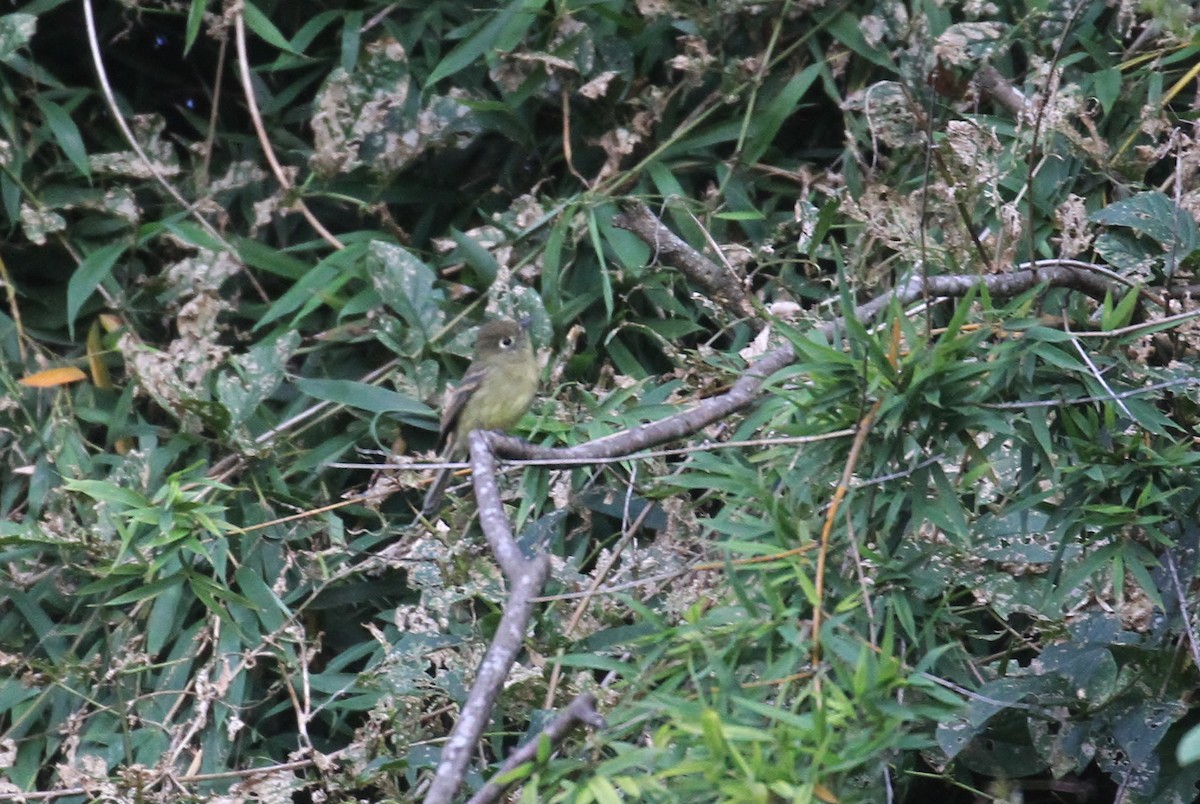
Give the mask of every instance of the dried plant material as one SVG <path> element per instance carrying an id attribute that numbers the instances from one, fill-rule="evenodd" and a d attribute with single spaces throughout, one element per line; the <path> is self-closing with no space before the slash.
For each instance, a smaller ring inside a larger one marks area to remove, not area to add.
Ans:
<path id="1" fill-rule="evenodd" d="M 579 94 L 586 98 L 593 99 L 597 99 L 606 95 L 609 87 L 613 79 L 620 74 L 616 71 L 611 70 L 604 72 L 593 78 L 585 84 L 579 90 Z"/>
<path id="2" fill-rule="evenodd" d="M 605 162 L 596 176 L 595 182 L 602 182 L 619 172 L 623 158 L 633 153 L 635 148 L 641 140 L 641 136 L 624 127 L 620 127 L 603 134 L 598 144 L 605 153 Z"/>
<path id="3" fill-rule="evenodd" d="M 963 168 L 963 175 L 973 177 L 977 183 L 992 185 L 1004 174 L 998 163 L 1004 155 L 1003 149 L 994 130 L 966 120 L 950 120 L 946 125 L 945 132 L 946 140 L 955 163 Z"/>
<path id="4" fill-rule="evenodd" d="M 999 14 L 1000 10 L 996 3 L 991 0 L 966 0 L 963 5 L 962 10 L 965 16 L 972 20 L 982 18 L 993 17 Z"/>
<path id="5" fill-rule="evenodd" d="M 268 768 L 243 779 L 239 779 L 229 787 L 228 795 L 219 795 L 209 799 L 209 804 L 240 804 L 247 801 L 253 801 L 259 804 L 291 804 L 309 786 L 291 770 L 275 770 Z"/>
<path id="6" fill-rule="evenodd" d="M 859 22 L 859 29 L 868 45 L 874 48 L 878 47 L 884 42 L 890 27 L 884 19 L 877 15 L 863 15 Z"/>
<path id="7" fill-rule="evenodd" d="M 538 64 L 545 68 L 547 72 L 564 71 L 573 73 L 578 72 L 576 65 L 572 62 L 566 59 L 546 53 L 539 52 L 529 53 L 509 53 L 508 58 L 519 61 L 526 61 Z"/>
<path id="8" fill-rule="evenodd" d="M 886 248 L 911 254 L 914 244 L 920 243 L 919 230 L 921 223 L 921 213 L 913 196 L 896 193 L 893 188 L 880 184 L 867 185 L 858 198 L 844 197 L 841 210 L 850 218 L 863 224 L 869 236 L 880 241 Z"/>
<path id="9" fill-rule="evenodd" d="M 56 212 L 27 203 L 21 203 L 20 217 L 23 234 L 36 245 L 45 245 L 49 235 L 65 231 L 67 224 L 66 219 Z"/>
<path id="10" fill-rule="evenodd" d="M 1060 233 L 1055 239 L 1058 245 L 1059 253 L 1061 257 L 1070 257 L 1081 254 L 1091 248 L 1094 236 L 1093 228 L 1088 220 L 1088 214 L 1084 198 L 1071 193 L 1056 211 L 1055 218 Z"/>
<path id="11" fill-rule="evenodd" d="M 223 175 L 212 181 L 206 189 L 210 195 L 243 188 L 254 183 L 265 181 L 268 177 L 268 173 L 257 163 L 249 160 L 242 160 L 230 164 Z M 295 179 L 295 173 L 288 178 Z"/>
<path id="12" fill-rule="evenodd" d="M 934 55 L 941 63 L 954 66 L 967 67 L 992 59 L 998 52 L 1002 52 L 1008 40 L 1009 26 L 994 22 L 965 22 L 949 26 L 938 38 L 934 46 Z"/>
<path id="13" fill-rule="evenodd" d="M 407 54 L 399 43 L 390 38 L 369 44 L 358 68 L 351 74 L 340 68 L 332 72 L 318 94 L 311 123 L 314 136 L 314 151 L 309 165 L 322 176 L 351 172 L 364 167 L 379 175 L 391 176 L 429 149 L 461 146 L 477 134 L 479 127 L 469 108 L 461 102 L 462 93 L 453 91 L 446 96 L 430 95 L 414 103 L 412 96 L 421 93 L 410 75 Z"/>
<path id="14" fill-rule="evenodd" d="M 641 15 L 648 18 L 652 18 L 670 13 L 671 0 L 636 0 L 638 11 Z"/>
<path id="15" fill-rule="evenodd" d="M 687 35 L 676 38 L 678 43 L 684 52 L 668 60 L 668 66 L 672 69 L 683 73 L 682 82 L 686 85 L 698 85 L 704 76 L 716 61 L 715 57 L 709 52 L 707 44 L 702 37 Z"/>
<path id="16" fill-rule="evenodd" d="M 227 252 L 203 251 L 170 265 L 164 274 L 168 289 L 162 299 L 175 309 L 175 320 L 178 336 L 163 350 L 149 349 L 130 333 L 121 337 L 118 346 L 132 375 L 137 378 L 139 391 L 148 394 L 162 407 L 176 416 L 189 432 L 199 432 L 202 424 L 198 413 L 211 398 L 213 383 L 219 368 L 231 356 L 231 348 L 218 342 L 222 330 L 218 316 L 229 308 L 230 301 L 217 293 L 225 281 L 239 270 L 237 264 Z"/>
<path id="17" fill-rule="evenodd" d="M 159 115 L 138 115 L 129 121 L 136 141 L 150 162 L 148 163 L 135 151 L 94 154 L 89 154 L 89 166 L 95 174 L 140 179 L 153 179 L 156 175 L 169 178 L 179 175 L 182 171 L 175 148 L 166 135 L 166 120 Z"/>
<path id="18" fill-rule="evenodd" d="M 924 133 L 920 128 L 909 97 L 902 85 L 893 81 L 881 81 L 849 95 L 842 105 L 843 110 L 849 112 L 861 112 L 867 124 L 871 138 L 893 148 L 922 144 L 925 138 Z"/>

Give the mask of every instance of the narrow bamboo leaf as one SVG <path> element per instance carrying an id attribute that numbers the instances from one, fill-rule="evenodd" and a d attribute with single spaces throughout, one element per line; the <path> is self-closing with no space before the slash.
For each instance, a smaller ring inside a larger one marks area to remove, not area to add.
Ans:
<path id="1" fill-rule="evenodd" d="M 814 63 L 792 77 L 779 91 L 776 95 L 764 104 L 763 112 L 755 117 L 745 149 L 744 161 L 749 164 L 755 164 L 761 159 L 775 139 L 784 122 L 795 112 L 800 100 L 819 76 L 824 65 L 820 63 Z"/>
<path id="2" fill-rule="evenodd" d="M 208 4 L 208 0 L 191 0 L 185 25 L 184 56 L 189 53 L 197 38 L 204 16 L 205 10 Z"/>
<path id="3" fill-rule="evenodd" d="M 68 112 L 60 105 L 37 94 L 34 99 L 61 150 L 83 176 L 91 178 L 91 171 L 81 133 Z"/>
<path id="4" fill-rule="evenodd" d="M 541 295 L 552 317 L 556 314 L 561 304 L 560 273 L 564 255 L 564 244 L 571 215 L 565 210 L 551 229 L 543 250 L 541 280 Z"/>
<path id="5" fill-rule="evenodd" d="M 511 39 L 513 32 L 508 28 L 510 24 L 519 13 L 525 18 L 522 27 L 526 28 L 536 18 L 535 14 L 544 4 L 544 0 L 513 0 L 480 29 L 457 46 L 443 59 L 431 73 L 423 86 L 427 89 L 471 65 L 484 63 L 487 57 L 497 49 L 501 35 Z"/>
<path id="6" fill-rule="evenodd" d="M 245 2 L 243 6 L 243 13 L 246 26 L 268 43 L 280 49 L 295 55 L 302 55 L 295 50 L 287 39 L 267 16 L 262 13 L 256 6 L 249 2 Z"/>
<path id="7" fill-rule="evenodd" d="M 587 217 L 589 236 L 596 256 L 599 276 L 607 317 L 611 319 L 614 308 L 614 299 L 612 287 L 598 225 L 594 210 L 589 210 Z"/>
<path id="8" fill-rule="evenodd" d="M 493 255 L 484 246 L 474 239 L 456 228 L 452 228 L 451 235 L 461 250 L 466 261 L 475 271 L 482 281 L 482 286 L 476 289 L 482 292 L 486 290 L 494 281 L 499 271 L 499 265 Z"/>
<path id="9" fill-rule="evenodd" d="M 109 277 L 113 268 L 126 249 L 126 244 L 114 243 L 100 248 L 87 255 L 76 271 L 72 274 L 68 283 L 66 316 L 70 335 L 74 338 L 74 324 L 79 311 L 87 300 L 100 284 Z"/>
<path id="10" fill-rule="evenodd" d="M 145 600 L 154 598 L 170 588 L 182 585 L 184 575 L 181 573 L 140 585 L 134 589 L 103 601 L 104 605 L 111 606 L 123 606 Z"/>
<path id="11" fill-rule="evenodd" d="M 116 505 L 120 508 L 142 509 L 151 507 L 150 501 L 140 493 L 112 482 L 98 480 L 80 479 L 66 480 L 64 485 L 68 490 L 80 492 L 98 501 Z"/>
<path id="12" fill-rule="evenodd" d="M 433 409 L 417 400 L 390 390 L 355 381 L 320 379 L 298 379 L 295 384 L 300 391 L 315 398 L 340 404 L 374 413 L 403 413 L 435 420 L 438 416 Z"/>

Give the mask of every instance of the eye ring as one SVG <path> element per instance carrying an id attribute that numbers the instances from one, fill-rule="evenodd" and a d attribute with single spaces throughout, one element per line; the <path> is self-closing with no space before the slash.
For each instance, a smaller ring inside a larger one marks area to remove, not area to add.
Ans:
<path id="1" fill-rule="evenodd" d="M 506 349 L 511 347 L 514 343 L 514 338 L 506 336 L 500 339 L 499 344 L 500 347 Z"/>

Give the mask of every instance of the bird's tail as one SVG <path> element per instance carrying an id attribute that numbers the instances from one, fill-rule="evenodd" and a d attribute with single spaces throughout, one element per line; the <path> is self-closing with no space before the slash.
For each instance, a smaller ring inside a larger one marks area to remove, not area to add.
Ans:
<path id="1" fill-rule="evenodd" d="M 434 482 L 429 489 L 426 495 L 421 511 L 421 516 L 429 516 L 435 513 L 439 507 L 454 470 L 448 468 L 439 471 L 436 476 Z"/>

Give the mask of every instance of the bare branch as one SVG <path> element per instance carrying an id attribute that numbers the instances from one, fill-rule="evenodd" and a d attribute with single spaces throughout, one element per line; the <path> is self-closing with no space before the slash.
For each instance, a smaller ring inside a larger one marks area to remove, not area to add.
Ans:
<path id="1" fill-rule="evenodd" d="M 691 408 L 663 419 L 570 447 L 558 448 L 538 447 L 520 438 L 488 433 L 488 440 L 498 455 L 507 458 L 535 459 L 545 461 L 562 460 L 565 464 L 588 458 L 605 459 L 629 454 L 690 435 L 746 407 L 756 400 L 765 381 L 773 374 L 793 362 L 796 356 L 792 344 L 785 344 L 765 355 L 749 367 L 726 393 L 701 401 Z M 961 297 L 978 288 L 985 288 L 995 298 L 1009 298 L 1042 284 L 1079 291 L 1100 300 L 1111 292 L 1116 299 L 1120 294 L 1120 287 L 1095 273 L 1078 267 L 1053 264 L 1039 264 L 1037 268 L 992 275 L 951 275 L 912 278 L 897 288 L 855 308 L 854 317 L 863 324 L 870 323 L 894 302 L 906 305 L 925 296 Z M 846 324 L 840 316 L 820 326 L 817 331 L 828 340 Z"/>
<path id="2" fill-rule="evenodd" d="M 757 328 L 762 328 L 761 320 L 739 279 L 731 270 L 710 260 L 678 236 L 661 222 L 646 205 L 640 202 L 632 202 L 625 205 L 622 212 L 613 217 L 613 225 L 632 232 L 653 249 L 656 256 L 665 264 L 675 268 L 704 289 L 717 302 L 735 316 L 746 319 Z"/>
<path id="3" fill-rule="evenodd" d="M 981 92 L 989 97 L 997 104 L 1010 113 L 1014 118 L 1021 119 L 1029 112 L 1030 107 L 1028 99 L 1006 78 L 993 66 L 989 64 L 978 70 L 975 76 L 975 82 Z"/>
<path id="4" fill-rule="evenodd" d="M 428 804 L 447 804 L 452 801 L 465 776 L 472 752 L 488 723 L 497 697 L 524 642 L 525 633 L 533 610 L 533 598 L 539 594 L 549 573 L 549 559 L 543 553 L 529 560 L 523 556 L 503 512 L 496 476 L 496 462 L 485 433 L 474 431 L 468 435 L 476 499 L 483 531 L 499 564 L 511 586 L 496 633 L 477 671 L 475 680 L 441 755 L 433 780 L 424 800 Z"/>

